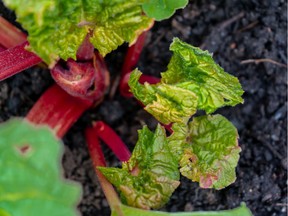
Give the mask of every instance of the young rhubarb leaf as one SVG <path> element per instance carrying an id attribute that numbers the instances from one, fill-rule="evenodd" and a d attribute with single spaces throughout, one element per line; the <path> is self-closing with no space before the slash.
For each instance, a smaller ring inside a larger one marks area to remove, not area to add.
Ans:
<path id="1" fill-rule="evenodd" d="M 133 71 L 130 77 L 129 85 L 134 96 L 146 106 L 145 109 L 163 123 L 166 124 L 173 122 L 185 122 L 195 113 L 197 109 L 205 110 L 208 114 L 223 106 L 228 105 L 232 106 L 243 102 L 242 95 L 243 91 L 237 78 L 227 73 L 217 64 L 216 64 L 211 56 L 207 51 L 203 51 L 198 48 L 194 47 L 175 38 L 169 49 L 174 52 L 169 64 L 166 72 L 161 73 L 161 82 L 153 85 L 146 83 L 142 86 L 138 81 L 141 74 L 137 69 Z"/>
<path id="2" fill-rule="evenodd" d="M 128 83 L 134 96 L 139 100 L 145 105 L 144 109 L 150 113 L 159 121 L 165 124 L 168 124 L 172 122 L 176 122 L 180 123 L 183 122 L 187 122 L 192 115 L 196 113 L 197 103 L 197 98 L 196 94 L 191 91 L 172 85 L 167 84 L 163 83 L 157 84 L 152 84 L 144 83 L 144 85 L 140 84 L 139 80 L 142 73 L 136 68 L 130 75 L 130 79 Z"/>
<path id="3" fill-rule="evenodd" d="M 163 83 L 174 85 L 194 92 L 198 97 L 198 109 L 204 110 L 208 113 L 212 113 L 217 109 L 223 106 L 229 105 L 233 106 L 239 103 L 243 103 L 242 95 L 243 93 L 242 87 L 237 78 L 225 72 L 213 59 L 211 54 L 198 48 L 181 41 L 176 37 L 170 47 L 170 50 L 173 51 L 173 55 L 168 66 L 168 70 L 161 74 Z"/>
<path id="4" fill-rule="evenodd" d="M 167 202 L 174 191 L 178 187 L 180 175 L 178 168 L 178 161 L 174 159 L 172 154 L 169 149 L 164 128 L 158 125 L 155 133 L 151 132 L 146 126 L 141 130 L 139 132 L 139 139 L 137 143 L 130 159 L 122 164 L 122 169 L 118 168 L 114 168 L 98 167 L 98 168 L 111 183 L 120 191 L 120 195 L 123 202 L 128 205 L 144 209 L 159 208 Z"/>
<path id="5" fill-rule="evenodd" d="M 153 18 L 158 21 L 166 19 L 170 17 L 174 14 L 177 9 L 183 8 L 188 4 L 188 0 L 176 0 L 178 1 L 172 0 L 143 0 L 143 4 L 142 6 L 143 10 L 147 16 Z"/>
<path id="6" fill-rule="evenodd" d="M 29 33 L 28 40 L 30 43 L 30 50 L 36 52 L 51 68 L 59 58 L 66 60 L 70 58 L 76 59 L 76 53 L 87 34 L 92 32 L 90 39 L 91 43 L 97 48 L 101 55 L 104 56 L 126 41 L 133 44 L 139 35 L 153 24 L 153 20 L 142 14 L 141 4 L 136 0 L 107 0 L 103 1 L 95 0 L 71 1 L 58 1 L 54 0 L 50 1 L 36 0 L 25 1 L 15 0 L 4 0 L 5 5 L 16 11 L 17 19 Z"/>
<path id="7" fill-rule="evenodd" d="M 64 180 L 62 171 L 60 167 L 63 148 L 59 141 L 47 126 L 36 127 L 25 120 L 19 119 L 14 119 L 0 125 L 0 215 L 14 216 L 33 215 L 49 216 L 54 215 L 59 215 L 75 216 L 80 214 L 76 211 L 76 207 L 81 195 L 81 189 L 79 185 L 74 182 Z"/>
<path id="8" fill-rule="evenodd" d="M 120 206 L 122 211 L 125 216 L 136 216 L 134 215 L 141 216 L 252 216 L 252 212 L 248 209 L 244 203 L 241 203 L 241 206 L 230 210 L 214 211 L 210 211 L 204 212 L 206 211 L 186 212 L 172 213 L 157 211 L 149 211 L 135 208 L 124 205 L 123 204 Z M 113 211 L 111 216 L 120 216 L 115 212 L 117 211 Z"/>
<path id="9" fill-rule="evenodd" d="M 185 148 L 189 148 L 190 146 L 187 141 L 188 128 L 187 124 L 179 123 L 175 123 L 172 125 L 172 129 L 173 133 L 167 138 L 169 147 L 171 152 L 173 152 L 173 156 L 177 159 L 178 162 L 182 158 L 183 152 Z"/>
<path id="10" fill-rule="evenodd" d="M 199 182 L 201 187 L 206 188 L 210 188 L 221 189 L 229 185 L 234 182 L 236 178 L 235 171 L 239 158 L 239 154 L 241 150 L 238 144 L 238 133 L 236 127 L 224 117 L 220 115 L 204 115 L 206 116 L 195 117 L 192 122 L 189 123 L 189 132 L 186 139 L 189 145 L 183 149 L 183 154 L 180 160 L 180 173 L 193 181 Z"/>

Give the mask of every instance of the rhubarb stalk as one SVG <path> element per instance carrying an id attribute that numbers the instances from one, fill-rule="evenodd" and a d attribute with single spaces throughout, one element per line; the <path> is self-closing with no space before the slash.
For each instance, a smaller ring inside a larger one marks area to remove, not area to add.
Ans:
<path id="1" fill-rule="evenodd" d="M 26 40 L 26 35 L 20 30 L 16 27 L 0 16 L 0 44 L 5 47 L 8 48 L 10 48 L 21 44 L 25 42 Z"/>
<path id="2" fill-rule="evenodd" d="M 129 150 L 119 136 L 115 133 L 113 129 L 111 128 L 106 124 L 102 121 L 96 121 L 98 122 L 93 122 L 93 127 L 89 130 L 92 130 L 96 139 L 98 136 L 113 152 L 120 161 L 125 162 L 123 161 L 128 161 L 131 155 L 130 151 Z"/>
<path id="3" fill-rule="evenodd" d="M 33 66 L 41 62 L 42 60 L 35 54 L 26 50 L 25 48 L 28 44 L 28 42 L 25 42 L 20 45 L 10 48 L 4 51 L 0 52 L 0 81 L 1 81 L 24 70 Z"/>
<path id="4" fill-rule="evenodd" d="M 118 195 L 111 184 L 97 168 L 98 166 L 105 167 L 106 167 L 106 163 L 105 160 L 100 144 L 99 140 L 97 136 L 95 136 L 94 129 L 92 128 L 87 128 L 85 132 L 86 141 L 87 143 L 91 158 L 93 163 L 94 169 L 97 175 L 99 181 L 101 185 L 103 191 L 109 204 L 110 208 L 117 212 L 118 216 L 124 216 L 124 215 L 120 207 L 121 206 L 121 202 L 118 196 Z"/>
<path id="5" fill-rule="evenodd" d="M 58 85 L 55 84 L 47 90 L 40 98 L 32 108 L 26 117 L 28 120 L 36 124 L 45 124 L 52 128 L 55 132 L 59 138 L 63 137 L 69 129 L 77 120 L 85 110 L 92 106 L 92 103 L 89 101 L 73 97 L 60 88 Z"/>
<path id="6" fill-rule="evenodd" d="M 143 47 L 144 47 L 148 32 L 148 30 L 144 32 L 137 38 L 137 39 L 136 43 L 130 47 L 128 49 L 127 53 L 125 57 L 124 63 L 122 68 L 120 81 L 119 88 L 121 95 L 125 97 L 132 97 L 133 95 L 129 90 L 128 82 L 130 75 L 132 71 L 136 66 L 140 58 Z M 145 82 L 152 84 L 159 82 L 159 79 L 155 77 L 147 75 L 142 75 L 140 79 L 140 82 L 144 83 Z"/>

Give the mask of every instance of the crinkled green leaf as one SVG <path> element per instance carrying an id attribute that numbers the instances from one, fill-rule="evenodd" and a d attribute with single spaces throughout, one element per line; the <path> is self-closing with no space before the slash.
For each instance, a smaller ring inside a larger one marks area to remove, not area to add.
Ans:
<path id="1" fill-rule="evenodd" d="M 141 75 L 141 72 L 135 69 L 130 76 L 129 85 L 134 96 L 139 100 L 145 105 L 145 110 L 152 114 L 156 119 L 165 124 L 168 124 L 172 122 L 187 122 L 190 117 L 196 112 L 197 102 L 197 96 L 192 92 L 188 90 L 178 87 L 174 85 L 170 85 L 163 83 L 152 85 L 146 83 L 142 85 L 138 82 Z"/>
<path id="2" fill-rule="evenodd" d="M 173 133 L 167 138 L 169 147 L 171 152 L 173 152 L 173 156 L 178 160 L 179 162 L 183 154 L 184 149 L 188 147 L 189 149 L 190 145 L 189 143 L 188 145 L 187 133 L 188 135 L 188 128 L 187 124 L 179 123 L 175 123 L 172 125 L 172 129 Z"/>
<path id="3" fill-rule="evenodd" d="M 224 117 L 220 115 L 207 115 L 193 118 L 193 121 L 189 123 L 189 134 L 185 140 L 191 145 L 185 148 L 180 162 L 180 173 L 193 181 L 199 182 L 201 187 L 206 188 L 210 188 L 221 189 L 229 185 L 235 181 L 236 177 L 235 171 L 239 158 L 239 154 L 241 150 L 238 144 L 238 133 L 236 127 Z"/>
<path id="4" fill-rule="evenodd" d="M 36 127 L 32 125 L 25 120 L 19 119 L 14 119 L 0 125 L 0 215 L 10 216 L 39 215 L 44 216 L 59 215 L 75 216 L 80 214 L 76 211 L 76 207 L 81 195 L 81 189 L 79 185 L 68 180 L 64 180 L 61 167 L 61 159 L 63 148 L 61 144 L 48 127 Z"/>
<path id="5" fill-rule="evenodd" d="M 122 201 L 126 204 L 136 207 L 146 209 L 154 208 L 159 208 L 165 204 L 169 199 L 173 192 L 179 186 L 179 178 L 178 161 L 174 160 L 172 154 L 169 149 L 164 129 L 159 124 L 154 134 L 146 126 L 141 130 L 139 132 L 139 139 L 137 143 L 130 159 L 122 164 L 122 169 L 116 168 L 99 167 L 99 169 L 112 184 L 118 188 Z"/>
<path id="6" fill-rule="evenodd" d="M 137 99 L 141 101 L 146 106 L 145 109 L 161 122 L 165 124 L 176 122 L 178 123 L 185 122 L 196 112 L 196 109 L 200 109 L 205 110 L 208 114 L 223 106 L 228 105 L 235 105 L 243 102 L 242 95 L 243 91 L 237 78 L 227 73 L 218 65 L 214 61 L 209 53 L 200 49 L 180 41 L 178 38 L 175 38 L 169 49 L 174 52 L 166 72 L 161 73 L 162 78 L 160 83 L 154 84 L 150 84 L 146 83 L 142 86 L 139 82 L 139 78 L 141 74 L 137 69 L 133 71 L 130 77 L 129 84 L 131 91 Z"/>
<path id="7" fill-rule="evenodd" d="M 146 15 L 159 21 L 170 17 L 174 14 L 177 9 L 183 8 L 188 4 L 188 0 L 142 0 L 143 2 L 142 8 Z"/>
<path id="8" fill-rule="evenodd" d="M 230 210 L 214 211 L 208 211 L 184 212 L 172 213 L 156 211 L 149 211 L 135 208 L 124 205 L 121 205 L 120 207 L 122 211 L 125 216 L 252 216 L 252 212 L 248 209 L 244 203 L 241 203 L 241 206 Z M 113 211 L 111 216 L 120 216 L 115 212 L 117 211 Z"/>
<path id="9" fill-rule="evenodd" d="M 152 25 L 153 20 L 143 15 L 140 3 L 136 0 L 106 0 L 102 1 L 96 0 L 68 1 L 58 0 L 60 1 L 53 0 L 49 1 L 43 0 L 31 0 L 27 1 L 15 0 L 4 0 L 5 4 L 16 12 L 18 20 L 29 33 L 28 41 L 30 42 L 30 49 L 35 52 L 47 63 L 52 66 L 59 57 L 65 60 L 69 58 L 76 59 L 76 53 L 87 33 L 92 31 L 93 33 L 90 40 L 103 56 L 110 52 L 126 41 L 132 44 L 141 33 Z"/>
<path id="10" fill-rule="evenodd" d="M 233 106 L 239 103 L 243 103 L 242 95 L 243 91 L 241 86 L 237 78 L 227 73 L 217 64 L 215 62 L 212 57 L 208 52 L 192 46 L 175 38 L 169 49 L 173 51 L 173 55 L 168 66 L 168 70 L 161 74 L 163 83 L 169 84 L 173 84 L 177 86 L 194 92 L 198 97 L 198 109 L 204 110 L 208 113 L 211 113 L 222 106 L 229 105 Z"/>

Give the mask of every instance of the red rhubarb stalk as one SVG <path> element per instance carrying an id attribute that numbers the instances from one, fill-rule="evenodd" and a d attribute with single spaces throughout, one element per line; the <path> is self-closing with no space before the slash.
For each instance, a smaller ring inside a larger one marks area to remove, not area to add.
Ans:
<path id="1" fill-rule="evenodd" d="M 90 129 L 93 130 L 94 136 L 95 138 L 99 137 L 113 152 L 120 161 L 128 161 L 131 155 L 130 151 L 121 139 L 115 132 L 113 132 L 115 131 L 102 121 L 98 121 L 93 123 L 93 127 Z"/>
<path id="2" fill-rule="evenodd" d="M 10 48 L 16 46 L 25 42 L 26 40 L 26 35 L 20 30 L 6 20 L 2 17 L 0 15 L 0 44 L 5 47 L 8 48 Z"/>
<path id="3" fill-rule="evenodd" d="M 131 72 L 136 66 L 138 62 L 141 55 L 141 53 L 145 44 L 147 33 L 148 35 L 148 31 L 145 31 L 138 37 L 136 43 L 130 47 L 129 47 L 126 55 L 125 58 L 121 73 L 121 77 L 124 77 L 126 74 Z"/>
<path id="4" fill-rule="evenodd" d="M 58 85 L 54 84 L 54 85 L 44 92 L 44 94 L 40 97 L 36 103 L 29 112 L 26 118 L 33 123 L 38 124 L 45 124 L 51 127 L 55 132 L 59 138 L 63 137 L 69 129 L 77 120 L 85 110 L 92 106 L 92 103 L 89 101 L 73 97 L 60 88 Z"/>
<path id="5" fill-rule="evenodd" d="M 20 45 L 18 45 L 12 48 L 10 48 L 4 51 L 0 52 L 0 81 L 1 81 L 24 70 L 33 66 L 41 62 L 42 60 L 35 54 L 26 50 L 25 47 L 28 43 L 29 42 L 25 42 Z"/>
<path id="6" fill-rule="evenodd" d="M 130 76 L 131 72 L 128 72 L 121 80 L 119 86 L 120 92 L 122 96 L 127 97 L 133 97 L 133 95 L 130 91 L 130 87 L 129 87 L 128 83 Z M 151 84 L 155 84 L 161 81 L 160 80 L 160 79 L 156 77 L 148 75 L 146 75 L 142 74 L 139 80 L 140 83 L 143 84 L 146 82 L 150 83 Z"/>
<path id="7" fill-rule="evenodd" d="M 140 77 L 139 81 L 141 84 L 145 84 L 143 83 L 148 82 L 150 84 L 156 84 L 161 81 L 160 80 L 160 79 L 156 77 L 148 75 L 142 74 Z"/>
<path id="8" fill-rule="evenodd" d="M 131 71 L 135 68 L 138 62 L 142 51 L 145 44 L 146 37 L 148 33 L 148 31 L 145 31 L 138 37 L 135 43 L 135 44 L 128 48 L 128 50 L 124 60 L 124 65 L 123 63 L 121 74 L 119 88 L 121 95 L 125 97 L 130 97 L 134 96 L 129 92 L 129 89 L 128 82 Z"/>
<path id="9" fill-rule="evenodd" d="M 128 49 L 127 53 L 125 57 L 123 66 L 122 68 L 120 81 L 119 88 L 121 95 L 125 97 L 131 97 L 134 95 L 129 91 L 130 87 L 128 85 L 129 78 L 131 73 L 135 68 L 140 58 L 142 50 L 143 50 L 148 32 L 148 30 L 144 32 L 137 38 L 137 39 L 136 43 L 130 47 Z M 147 75 L 142 75 L 139 80 L 142 84 L 146 82 L 151 83 L 149 84 L 154 84 L 159 82 L 159 79 L 155 77 Z"/>
<path id="10" fill-rule="evenodd" d="M 97 136 L 95 136 L 95 132 L 93 128 L 87 128 L 85 132 L 86 141 L 88 146 L 89 152 L 93 163 L 94 169 L 96 173 L 102 189 L 105 195 L 110 207 L 116 211 L 118 216 L 124 216 L 124 215 L 120 208 L 121 202 L 116 192 L 113 187 L 110 183 L 105 177 L 97 168 L 98 166 L 105 167 L 106 165 L 105 159 L 100 145 L 100 142 Z"/>

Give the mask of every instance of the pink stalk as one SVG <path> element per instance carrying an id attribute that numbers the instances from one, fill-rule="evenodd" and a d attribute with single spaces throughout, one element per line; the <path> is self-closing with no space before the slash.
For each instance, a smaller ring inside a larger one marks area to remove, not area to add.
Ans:
<path id="1" fill-rule="evenodd" d="M 156 84 L 160 82 L 160 79 L 156 77 L 148 75 L 142 74 L 139 80 L 140 83 L 143 84 L 146 82 L 148 82 L 150 84 Z"/>
<path id="2" fill-rule="evenodd" d="M 115 133 L 113 129 L 111 129 L 108 125 L 101 121 L 98 121 L 93 123 L 93 127 L 90 129 L 94 131 L 93 132 L 95 138 L 99 137 L 100 139 L 104 141 L 104 142 L 113 152 L 120 161 L 128 161 L 131 155 L 130 151 L 129 150 L 119 136 Z"/>
<path id="3" fill-rule="evenodd" d="M 55 132 L 59 138 L 63 137 L 69 129 L 77 120 L 85 110 L 92 106 L 92 103 L 89 101 L 76 98 L 70 95 L 60 88 L 58 85 L 55 84 L 47 90 L 38 100 L 34 105 L 27 115 L 26 118 L 30 121 L 36 124 L 45 124 L 52 128 Z"/>
<path id="4" fill-rule="evenodd" d="M 120 81 L 119 88 L 121 95 L 125 97 L 131 97 L 134 95 L 130 92 L 130 88 L 128 84 L 129 78 L 131 73 L 135 68 L 140 58 L 142 50 L 143 50 L 148 32 L 148 30 L 144 32 L 138 37 L 138 38 L 135 44 L 128 48 L 127 54 L 126 54 L 123 66 L 122 68 Z M 144 83 L 147 82 L 151 84 L 159 83 L 159 79 L 155 77 L 143 74 L 140 78 L 140 83 Z"/>
<path id="5" fill-rule="evenodd" d="M 29 42 L 25 42 L 20 45 L 15 46 L 17 47 L 10 48 L 4 51 L 0 52 L 0 81 L 1 81 L 24 70 L 33 66 L 41 62 L 42 60 L 35 54 L 26 50 L 25 47 L 28 43 Z"/>
<path id="6" fill-rule="evenodd" d="M 8 48 L 10 48 L 16 46 L 25 42 L 26 40 L 26 35 L 20 30 L 6 20 L 2 17 L 0 17 L 0 44 L 5 47 Z"/>
<path id="7" fill-rule="evenodd" d="M 127 82 L 128 82 L 131 71 L 135 68 L 138 62 L 142 51 L 145 44 L 145 41 L 148 33 L 148 29 L 147 31 L 143 32 L 137 39 L 136 43 L 130 47 L 128 49 L 127 53 L 125 57 L 124 63 L 122 68 L 120 81 L 119 88 L 121 95 L 125 97 L 130 97 L 134 96 L 129 92 L 129 87 Z"/>
<path id="8" fill-rule="evenodd" d="M 128 83 L 130 76 L 131 72 L 125 75 L 120 82 L 119 87 L 121 95 L 125 97 L 133 97 L 133 95 L 130 91 L 130 87 L 129 87 Z M 160 79 L 156 77 L 148 75 L 146 75 L 142 74 L 139 80 L 140 83 L 143 84 L 146 82 L 150 83 L 151 84 L 155 84 L 161 81 L 160 80 Z"/>
<path id="9" fill-rule="evenodd" d="M 102 189 L 105 195 L 111 209 L 115 210 L 119 216 L 124 216 L 124 215 L 120 208 L 121 202 L 118 196 L 118 195 L 111 184 L 105 177 L 97 168 L 98 166 L 105 167 L 106 165 L 105 159 L 100 145 L 100 142 L 97 136 L 95 136 L 95 132 L 93 128 L 87 128 L 85 132 L 86 141 L 88 146 L 89 151 L 94 167 L 94 169 L 96 173 Z"/>
<path id="10" fill-rule="evenodd" d="M 137 38 L 137 39 L 136 43 L 130 47 L 129 47 L 126 55 L 125 58 L 121 73 L 121 77 L 124 77 L 126 74 L 131 72 L 136 66 L 138 62 L 141 55 L 141 53 L 145 44 L 146 39 L 148 31 L 148 30 L 144 32 Z"/>

